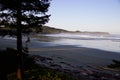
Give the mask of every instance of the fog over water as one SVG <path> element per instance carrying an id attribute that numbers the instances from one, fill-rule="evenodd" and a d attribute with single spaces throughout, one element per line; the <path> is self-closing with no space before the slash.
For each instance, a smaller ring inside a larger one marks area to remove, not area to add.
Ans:
<path id="1" fill-rule="evenodd" d="M 36 41 L 39 43 L 39 42 L 44 43 L 44 46 L 50 46 L 65 45 L 70 45 L 78 47 L 83 47 L 92 48 L 99 49 L 107 51 L 119 52 L 120 54 L 120 35 L 112 35 L 114 34 L 107 35 L 103 35 L 87 34 L 72 34 L 63 33 L 59 34 L 39 34 L 38 37 L 32 38 L 31 39 L 31 40 Z M 4 39 L 8 39 L 9 41 L 9 39 L 17 41 L 16 40 L 16 38 L 15 37 L 5 36 Z M 23 38 L 23 45 L 26 40 L 26 38 L 24 35 Z M 33 45 L 38 45 L 39 47 L 39 44 L 35 44 Z"/>
<path id="2" fill-rule="evenodd" d="M 49 34 L 43 35 L 41 36 L 46 36 L 51 39 L 54 38 L 54 40 L 50 42 L 54 43 L 52 44 L 63 45 L 71 45 L 79 47 L 85 47 L 99 49 L 103 50 L 116 52 L 120 52 L 120 35 L 112 35 L 114 34 L 106 35 L 97 35 L 93 34 L 95 35 L 91 34 L 66 34 L 60 33 L 62 34 Z"/>
<path id="3" fill-rule="evenodd" d="M 57 63 L 64 62 L 69 63 L 73 65 L 79 66 L 80 65 L 84 66 L 87 65 L 100 65 L 105 66 L 111 63 L 113 59 L 118 60 L 120 60 L 120 36 L 118 35 L 104 35 L 86 34 L 65 34 L 61 33 L 63 34 L 38 34 L 37 36 L 35 35 L 31 35 L 31 37 L 29 45 L 30 53 L 28 54 L 44 56 L 46 57 L 50 57 L 53 58 L 56 62 Z M 16 48 L 16 39 L 15 37 L 5 36 L 0 38 L 0 45 L 1 49 L 5 49 L 8 47 L 12 48 Z M 25 43 L 27 39 L 24 35 L 23 37 L 23 47 L 27 46 L 26 45 L 26 43 Z M 57 58 L 59 57 L 63 59 L 61 59 Z M 96 50 L 99 49 L 101 50 Z M 76 63 L 77 61 L 77 65 Z M 82 48 L 79 48 L 80 47 Z M 94 49 L 91 49 L 92 48 Z M 103 51 L 104 50 L 106 51 Z M 108 52 L 109 51 L 111 52 Z"/>

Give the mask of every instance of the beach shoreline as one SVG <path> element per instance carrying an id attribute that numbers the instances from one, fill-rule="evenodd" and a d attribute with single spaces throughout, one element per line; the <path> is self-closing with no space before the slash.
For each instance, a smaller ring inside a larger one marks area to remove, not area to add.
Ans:
<path id="1" fill-rule="evenodd" d="M 113 59 L 118 60 L 120 60 L 120 56 L 119 52 L 114 52 L 101 50 L 97 49 L 82 47 L 77 47 L 70 45 L 51 45 L 51 43 L 47 42 L 41 42 L 32 40 L 29 45 L 29 51 L 30 49 L 29 54 L 32 55 L 37 55 L 53 58 L 55 61 L 60 62 L 66 61 L 68 63 L 74 65 L 79 64 L 76 66 L 81 65 L 87 65 L 85 64 L 91 65 L 95 65 L 106 66 L 111 63 Z M 1 45 L 0 43 L 0 49 L 6 49 L 7 47 L 16 48 L 16 40 L 6 39 L 2 39 L 1 37 L 0 41 Z M 24 44 L 26 43 L 24 42 L 23 42 Z"/>
<path id="2" fill-rule="evenodd" d="M 106 78 L 113 80 L 115 79 L 117 73 L 118 74 L 119 74 L 118 70 L 114 70 L 114 69 L 107 68 L 107 65 L 111 64 L 113 59 L 118 60 L 120 60 L 120 54 L 116 52 L 106 51 L 97 49 L 82 47 L 77 47 L 70 45 L 52 45 L 48 42 L 41 42 L 32 40 L 29 45 L 29 52 L 28 54 L 32 57 L 33 57 L 37 64 L 41 65 L 39 66 L 47 67 L 51 69 L 53 69 L 62 72 L 71 74 L 75 76 L 82 76 L 84 80 L 86 77 L 91 80 L 90 78 L 97 78 L 94 76 L 99 75 L 101 79 L 105 76 L 107 76 Z M 0 50 L 4 50 L 8 47 L 12 48 L 16 48 L 16 40 L 6 39 L 0 39 Z M 103 75 L 104 73 L 104 76 Z M 112 78 L 114 79 L 111 79 Z"/>
<path id="3" fill-rule="evenodd" d="M 105 51 L 96 49 L 81 47 L 70 46 L 66 45 L 67 46 L 56 46 L 36 48 L 35 49 L 33 48 L 30 49 L 30 53 L 28 54 L 35 55 L 36 55 L 48 57 L 52 58 L 58 63 L 65 61 L 66 63 L 78 66 L 91 65 L 102 66 L 106 66 L 112 63 L 112 60 L 120 60 L 120 54 L 116 52 Z"/>
<path id="4" fill-rule="evenodd" d="M 53 69 L 62 72 L 67 73 L 73 76 L 82 76 L 83 79 L 81 80 L 88 80 L 97 79 L 101 79 L 101 80 L 105 78 L 105 79 L 114 80 L 119 80 L 120 78 L 119 76 L 115 76 L 118 75 L 120 75 L 119 72 L 119 70 L 115 69 L 108 68 L 107 65 L 111 64 L 113 58 L 117 60 L 120 60 L 119 58 L 120 56 L 118 53 L 114 52 L 105 51 L 101 50 L 88 48 L 81 47 L 67 46 L 69 45 L 64 46 L 66 45 L 62 46 L 59 46 L 45 47 L 40 48 L 36 49 L 30 49 L 30 53 L 29 54 L 33 56 L 36 61 L 40 66 L 47 67 L 51 69 Z M 108 60 L 108 56 L 106 60 L 105 58 L 107 55 L 108 54 L 109 54 L 109 58 Z M 73 54 L 77 53 L 76 54 L 80 53 L 76 57 Z M 101 54 L 102 52 L 102 55 L 99 55 L 93 56 L 94 53 L 94 55 L 97 54 Z M 104 58 L 100 58 L 103 56 L 104 56 Z M 75 57 L 76 58 L 74 60 L 73 57 Z M 76 59 L 79 57 L 81 59 Z M 100 76 L 98 77 L 96 79 L 96 76 Z M 92 53 L 92 56 L 89 56 L 91 55 Z M 116 54 L 116 56 L 113 55 Z M 86 53 L 89 53 L 89 55 L 88 54 Z M 98 56 L 100 57 L 95 57 Z M 87 63 L 86 61 L 87 59 Z M 89 79 L 86 79 L 87 78 Z"/>

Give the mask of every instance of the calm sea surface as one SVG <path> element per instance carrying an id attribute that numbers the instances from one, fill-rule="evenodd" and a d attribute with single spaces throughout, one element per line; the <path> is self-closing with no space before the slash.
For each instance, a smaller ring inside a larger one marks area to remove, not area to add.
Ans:
<path id="1" fill-rule="evenodd" d="M 44 44 L 42 45 L 48 46 L 64 45 L 70 45 L 79 47 L 83 47 L 92 48 L 104 50 L 108 51 L 119 52 L 120 54 L 120 35 L 112 35 L 114 34 L 108 35 L 95 35 L 91 34 L 93 35 L 88 34 L 90 35 L 80 34 L 66 34 L 60 33 L 62 34 L 39 34 L 37 37 L 33 38 L 30 39 L 34 41 L 38 40 L 36 41 Z M 5 35 L 4 39 L 7 39 L 10 40 L 8 39 L 15 40 L 17 39 L 12 37 L 6 36 Z M 26 41 L 26 37 L 23 37 L 23 42 L 25 42 Z M 38 46 L 42 46 L 38 44 L 36 44 L 32 43 L 34 44 L 32 45 Z"/>
<path id="2" fill-rule="evenodd" d="M 88 34 L 90 35 L 76 34 L 65 34 L 61 33 L 63 34 L 53 34 L 39 35 L 43 37 L 42 38 L 40 37 L 44 41 L 50 42 L 55 45 L 71 45 L 79 47 L 85 47 L 99 49 L 103 50 L 116 52 L 120 52 L 120 35 L 112 35 L 114 34 L 108 35 L 92 35 Z"/>

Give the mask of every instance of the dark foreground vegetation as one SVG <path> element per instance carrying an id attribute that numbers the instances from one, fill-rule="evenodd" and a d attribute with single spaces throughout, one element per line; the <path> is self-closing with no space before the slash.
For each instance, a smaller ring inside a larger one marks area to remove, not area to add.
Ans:
<path id="1" fill-rule="evenodd" d="M 69 75 L 71 74 L 66 74 L 63 72 L 55 70 L 42 66 L 39 65 L 38 67 L 38 64 L 36 64 L 32 56 L 31 56 L 27 54 L 23 53 L 24 63 L 24 71 L 25 75 L 24 76 L 25 80 L 79 80 L 73 76 Z M 17 80 L 16 74 L 17 68 L 17 59 L 16 50 L 9 48 L 5 49 L 7 50 L 1 50 L 0 53 L 0 64 L 1 62 L 0 69 L 0 80 Z"/>
<path id="2" fill-rule="evenodd" d="M 0 80 L 5 80 L 6 77 L 7 79 L 7 75 L 13 73 L 17 71 L 17 62 L 18 64 L 17 60 L 18 62 L 17 58 L 17 54 L 16 50 L 9 48 L 8 48 L 5 50 L 0 51 L 0 64 L 1 62 L 0 69 L 0 77 L 1 79 Z M 25 70 L 29 69 L 33 69 L 34 68 L 38 66 L 36 65 L 34 60 L 33 59 L 33 58 L 28 55 L 24 53 L 23 52 L 24 64 L 25 62 L 24 66 Z"/>
<path id="3" fill-rule="evenodd" d="M 93 70 L 92 73 L 85 74 L 80 75 L 80 72 L 78 71 L 69 71 L 63 70 L 65 71 L 61 71 L 58 69 L 53 69 L 46 67 L 45 66 L 36 64 L 34 57 L 29 55 L 25 53 L 23 53 L 24 63 L 24 75 L 25 73 L 24 78 L 26 80 L 119 80 L 120 78 L 119 74 L 116 75 L 110 74 L 107 73 L 105 71 L 102 72 L 98 71 Z M 16 72 L 17 70 L 17 61 L 18 61 L 17 59 L 16 50 L 9 48 L 5 49 L 7 50 L 0 50 L 0 64 L 1 62 L 0 69 L 0 80 L 17 80 Z M 120 62 L 115 60 L 113 60 L 114 63 L 109 65 L 108 67 L 114 68 L 119 70 L 120 68 Z M 85 70 L 83 72 L 85 73 L 89 72 Z M 104 74 L 103 72 L 104 72 L 105 72 Z"/>
<path id="4" fill-rule="evenodd" d="M 119 69 L 120 69 L 120 61 L 116 60 L 112 60 L 113 63 L 107 66 L 110 68 Z"/>

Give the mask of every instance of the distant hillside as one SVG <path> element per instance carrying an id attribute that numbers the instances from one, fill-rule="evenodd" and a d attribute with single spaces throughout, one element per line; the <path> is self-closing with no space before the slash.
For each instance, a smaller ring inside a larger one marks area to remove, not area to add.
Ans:
<path id="1" fill-rule="evenodd" d="M 71 32 L 63 29 L 52 28 L 54 27 L 43 26 L 42 29 L 42 33 L 45 34 L 50 34 L 63 33 L 68 33 Z"/>
<path id="2" fill-rule="evenodd" d="M 50 34 L 63 33 L 71 33 L 84 34 L 90 34 L 95 35 L 93 34 L 100 35 L 108 35 L 110 33 L 106 32 L 97 32 L 83 31 L 69 31 L 62 29 L 55 28 L 46 26 L 45 26 L 43 27 L 42 28 L 42 33 L 45 34 Z"/>
<path id="3" fill-rule="evenodd" d="M 39 33 L 46 34 L 52 34 L 65 33 L 70 33 L 77 34 L 75 33 L 80 34 L 88 34 L 95 35 L 93 34 L 97 35 L 95 34 L 100 35 L 107 35 L 110 33 L 106 32 L 96 32 L 82 31 L 69 31 L 62 29 L 55 28 L 47 26 L 43 26 L 42 28 L 42 32 Z M 0 27 L 0 35 L 2 34 L 6 35 L 4 34 L 15 34 L 16 33 L 16 29 L 8 27 Z M 24 30 L 23 33 L 26 33 L 30 30 L 30 32 L 36 32 L 36 29 L 32 28 L 30 28 L 29 30 L 28 28 L 25 32 Z"/>
<path id="4" fill-rule="evenodd" d="M 98 35 L 109 35 L 111 33 L 105 32 L 96 32 L 84 31 L 76 31 L 73 33 L 85 34 Z"/>
<path id="5" fill-rule="evenodd" d="M 35 32 L 39 32 L 43 34 L 50 34 L 63 33 L 68 33 L 69 31 L 61 29 L 54 28 L 52 27 L 44 26 L 43 25 L 42 30 L 38 30 L 40 29 L 36 30 L 36 28 L 31 28 L 24 30 L 24 28 L 22 32 L 24 33 L 33 32 L 34 33 Z M 11 34 L 16 34 L 16 28 L 6 27 L 0 27 L 0 35 L 5 35 L 10 34 L 13 35 Z"/>

